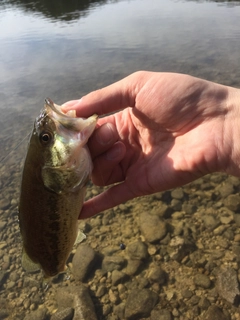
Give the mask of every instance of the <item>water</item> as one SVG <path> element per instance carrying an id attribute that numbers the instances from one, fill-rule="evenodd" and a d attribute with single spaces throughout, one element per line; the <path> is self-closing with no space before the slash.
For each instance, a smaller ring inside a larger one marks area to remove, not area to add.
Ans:
<path id="1" fill-rule="evenodd" d="M 0 165 L 1 175 L 0 187 L 1 191 L 1 207 L 0 216 L 2 224 L 0 239 L 0 251 L 9 253 L 10 265 L 0 256 L 2 263 L 1 269 L 8 274 L 12 270 L 20 270 L 20 257 L 19 230 L 17 224 L 17 208 L 20 174 L 27 143 L 27 136 L 31 129 L 33 121 L 43 104 L 45 97 L 49 97 L 59 104 L 72 99 L 76 99 L 89 92 L 118 80 L 137 70 L 167 71 L 186 73 L 228 85 L 240 87 L 240 1 L 177 1 L 171 0 L 67 1 L 2 1 L 0 3 L 0 38 L 1 42 L 0 57 L 0 136 L 1 160 L 11 153 Z M 8 301 L 25 294 L 18 279 L 18 288 L 8 282 L 2 285 L 0 280 L 1 301 Z M 24 314 L 29 310 L 19 303 L 19 306 L 14 304 L 13 314 L 19 313 Z M 16 273 L 20 278 L 25 274 L 20 271 Z M 19 292 L 14 296 L 15 291 Z"/>

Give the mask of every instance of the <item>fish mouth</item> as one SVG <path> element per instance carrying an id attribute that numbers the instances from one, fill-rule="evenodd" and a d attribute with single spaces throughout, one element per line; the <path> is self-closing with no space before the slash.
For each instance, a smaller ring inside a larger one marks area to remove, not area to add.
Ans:
<path id="1" fill-rule="evenodd" d="M 50 98 L 46 98 L 45 101 L 45 105 L 46 107 L 50 107 L 52 111 L 53 111 L 62 117 L 67 118 L 69 118 L 69 116 L 65 114 L 62 112 L 61 112 L 60 108 L 58 109 L 54 103 Z"/>

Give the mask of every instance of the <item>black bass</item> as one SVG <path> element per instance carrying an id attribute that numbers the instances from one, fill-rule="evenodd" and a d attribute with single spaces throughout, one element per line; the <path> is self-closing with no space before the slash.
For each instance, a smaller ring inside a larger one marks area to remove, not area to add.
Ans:
<path id="1" fill-rule="evenodd" d="M 60 107 L 53 103 L 50 99 L 46 99 L 44 108 L 36 119 L 30 140 L 23 170 L 20 196 L 19 213 L 20 230 L 23 243 L 22 265 L 25 270 L 31 272 L 42 269 L 44 278 L 52 277 L 65 271 L 67 260 L 74 244 L 78 240 L 78 219 L 84 200 L 86 185 L 92 170 L 92 162 L 86 144 L 95 128 L 97 120 L 97 114 L 85 119 L 76 117 L 75 111 L 71 111 L 66 114 L 62 113 Z"/>

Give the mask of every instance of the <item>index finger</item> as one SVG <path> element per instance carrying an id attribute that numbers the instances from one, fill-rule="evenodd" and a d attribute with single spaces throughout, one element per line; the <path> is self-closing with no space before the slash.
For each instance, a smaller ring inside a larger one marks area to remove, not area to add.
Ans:
<path id="1" fill-rule="evenodd" d="M 102 115 L 107 114 L 123 109 L 127 107 L 135 107 L 135 99 L 137 94 L 137 90 L 139 79 L 136 75 L 138 73 L 135 73 L 121 80 L 102 89 L 94 91 L 81 98 L 80 100 L 73 100 L 63 104 L 62 108 L 63 112 L 75 109 L 78 117 L 88 117 L 94 114 Z"/>

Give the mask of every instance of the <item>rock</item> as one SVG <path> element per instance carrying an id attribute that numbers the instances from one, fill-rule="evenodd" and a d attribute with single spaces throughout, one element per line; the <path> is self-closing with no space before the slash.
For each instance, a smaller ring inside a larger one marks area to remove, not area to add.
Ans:
<path id="1" fill-rule="evenodd" d="M 6 221 L 0 221 L 0 231 L 2 231 L 5 227 L 7 225 Z"/>
<path id="2" fill-rule="evenodd" d="M 211 282 L 208 276 L 207 276 L 203 274 L 197 274 L 194 278 L 194 282 L 196 285 L 205 289 L 207 289 L 211 286 Z"/>
<path id="3" fill-rule="evenodd" d="M 215 305 L 211 305 L 206 312 L 202 317 L 203 320 L 229 320 L 227 316 L 223 313 L 221 309 Z"/>
<path id="4" fill-rule="evenodd" d="M 189 300 L 188 302 L 190 306 L 191 304 L 193 306 L 198 304 L 200 300 L 200 297 L 196 295 L 193 295 Z"/>
<path id="5" fill-rule="evenodd" d="M 225 198 L 230 195 L 234 193 L 234 188 L 232 184 L 227 182 L 228 183 L 225 183 L 218 188 L 218 189 L 220 193 L 222 198 Z"/>
<path id="6" fill-rule="evenodd" d="M 237 212 L 240 210 L 240 199 L 239 194 L 231 194 L 224 200 L 224 204 L 227 208 L 236 213 Z"/>
<path id="7" fill-rule="evenodd" d="M 197 207 L 194 205 L 188 203 L 184 203 L 182 206 L 182 210 L 187 214 L 191 215 L 192 214 L 196 211 Z"/>
<path id="8" fill-rule="evenodd" d="M 167 225 L 165 221 L 160 219 L 159 217 L 155 215 L 151 215 L 146 212 L 142 212 L 140 215 L 139 220 L 140 228 L 142 233 L 146 240 L 147 241 L 151 243 L 158 241 L 162 239 L 166 236 L 167 232 Z"/>
<path id="9" fill-rule="evenodd" d="M 226 267 L 221 269 L 217 275 L 217 279 L 216 284 L 217 291 L 220 296 L 232 304 L 233 304 L 239 299 L 240 291 L 239 293 L 237 274 L 235 270 L 229 267 Z"/>
<path id="10" fill-rule="evenodd" d="M 126 274 L 123 272 L 117 270 L 113 270 L 112 275 L 112 284 L 115 286 L 119 284 L 120 283 L 124 283 L 128 278 L 127 274 Z"/>
<path id="11" fill-rule="evenodd" d="M 186 289 L 182 291 L 181 294 L 183 298 L 188 299 L 192 297 L 193 295 L 192 291 L 191 291 L 187 289 Z"/>
<path id="12" fill-rule="evenodd" d="M 240 228 L 240 214 L 234 214 L 234 220 L 238 228 L 239 226 Z"/>
<path id="13" fill-rule="evenodd" d="M 7 242 L 5 241 L 1 241 L 0 244 L 0 250 L 3 249 L 7 248 Z"/>
<path id="14" fill-rule="evenodd" d="M 167 276 L 166 272 L 159 267 L 155 266 L 157 267 L 152 268 L 149 273 L 148 278 L 150 281 L 151 282 L 156 282 L 160 284 L 161 285 L 162 285 L 166 282 Z"/>
<path id="15" fill-rule="evenodd" d="M 232 213 L 229 209 L 228 211 L 221 214 L 220 219 L 221 223 L 225 225 L 228 224 L 232 223 L 234 220 L 234 216 L 233 211 Z"/>
<path id="16" fill-rule="evenodd" d="M 150 213 L 152 215 L 156 215 L 160 217 L 158 218 L 170 218 L 172 211 L 172 209 L 166 204 L 160 201 L 159 201 L 158 205 L 153 208 Z"/>
<path id="17" fill-rule="evenodd" d="M 166 309 L 159 309 L 157 310 L 153 310 L 151 313 L 151 315 L 150 320 L 172 320 L 172 316 L 170 311 Z"/>
<path id="18" fill-rule="evenodd" d="M 130 259 L 144 260 L 145 259 L 148 257 L 148 249 L 146 244 L 139 240 L 129 244 L 127 247 L 127 253 Z"/>
<path id="19" fill-rule="evenodd" d="M 72 308 L 66 308 L 61 311 L 57 312 L 56 313 L 52 315 L 51 320 L 72 320 L 74 313 L 74 309 Z"/>
<path id="20" fill-rule="evenodd" d="M 102 297 L 105 293 L 106 295 L 107 290 L 105 285 L 100 285 L 97 290 L 96 293 L 96 297 Z"/>
<path id="21" fill-rule="evenodd" d="M 191 253 L 195 250 L 196 250 L 196 246 L 194 242 L 182 237 L 177 236 L 173 238 L 172 238 L 167 249 L 172 260 L 173 259 L 179 261 L 180 261 L 187 255 Z"/>
<path id="22" fill-rule="evenodd" d="M 182 209 L 182 203 L 181 201 L 176 199 L 172 199 L 171 203 L 171 207 L 173 211 L 181 211 Z"/>
<path id="23" fill-rule="evenodd" d="M 111 272 L 114 270 L 121 270 L 123 267 L 125 263 L 125 259 L 121 256 L 114 255 L 112 256 L 105 256 L 102 262 L 102 268 L 104 271 Z"/>
<path id="24" fill-rule="evenodd" d="M 184 193 L 182 189 L 183 188 L 178 188 L 171 191 L 171 196 L 173 199 L 177 199 L 180 200 L 184 198 Z"/>
<path id="25" fill-rule="evenodd" d="M 40 308 L 36 310 L 31 312 L 24 317 L 24 320 L 45 320 L 47 317 L 47 309 L 45 308 Z"/>
<path id="26" fill-rule="evenodd" d="M 97 320 L 97 315 L 96 317 L 95 309 L 87 288 L 84 285 L 80 284 L 78 286 L 70 287 L 59 288 L 56 293 L 56 298 L 59 310 L 57 311 L 60 311 L 67 308 L 73 308 L 74 310 L 74 315 L 73 320 Z"/>
<path id="27" fill-rule="evenodd" d="M 143 261 L 141 260 L 136 260 L 128 259 L 127 262 L 127 266 L 125 272 L 126 274 L 131 276 L 137 274 L 140 269 L 143 263 Z"/>
<path id="28" fill-rule="evenodd" d="M 72 263 L 72 271 L 74 276 L 76 280 L 84 281 L 86 278 L 91 272 L 93 268 L 96 261 L 97 256 L 95 252 L 90 246 L 86 244 L 81 244 L 83 245 L 79 245 L 73 258 Z"/>
<path id="29" fill-rule="evenodd" d="M 210 214 L 203 216 L 203 218 L 202 218 L 204 222 L 206 228 L 212 230 L 216 228 L 220 223 L 219 219 L 214 216 Z"/>
<path id="30" fill-rule="evenodd" d="M 145 317 L 148 317 L 156 304 L 158 300 L 158 295 L 154 292 L 148 289 L 144 289 L 140 290 L 136 289 L 132 290 L 128 296 L 126 303 L 125 312 L 125 318 L 128 320 L 138 320 Z"/>
<path id="31" fill-rule="evenodd" d="M 0 208 L 1 210 L 5 210 L 9 208 L 10 206 L 10 201 L 7 199 L 1 199 L 0 202 Z"/>
<path id="32" fill-rule="evenodd" d="M 125 305 L 125 303 L 121 303 L 119 304 L 115 306 L 114 305 L 113 312 L 118 318 L 119 319 L 124 319 Z"/>
<path id="33" fill-rule="evenodd" d="M 209 300 L 205 297 L 202 297 L 199 302 L 198 304 L 199 308 L 204 309 L 202 310 L 207 310 L 211 304 L 210 304 Z"/>

